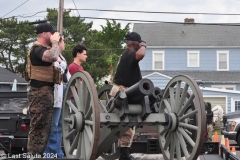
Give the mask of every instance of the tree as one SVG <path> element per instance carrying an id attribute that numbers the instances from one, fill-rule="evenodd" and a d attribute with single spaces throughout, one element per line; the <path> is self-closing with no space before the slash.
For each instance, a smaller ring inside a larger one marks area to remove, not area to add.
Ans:
<path id="1" fill-rule="evenodd" d="M 129 23 L 121 30 L 121 24 L 113 20 L 112 21 L 106 20 L 106 26 L 101 25 L 103 31 L 93 30 L 92 27 L 93 22 L 87 23 L 83 22 L 86 20 L 78 16 L 70 16 L 71 10 L 64 10 L 63 15 L 63 34 L 65 38 L 67 44 L 65 50 L 62 54 L 66 59 L 69 65 L 73 60 L 72 49 L 76 44 L 83 43 L 87 46 L 88 50 L 88 55 L 87 62 L 82 64 L 87 72 L 89 72 L 96 84 L 100 83 L 102 79 L 110 74 L 113 78 L 119 57 L 123 50 L 124 37 L 129 30 Z M 27 21 L 23 22 L 13 18 L 11 19 L 1 20 L 0 23 L 0 65 L 12 71 L 13 72 L 23 74 L 26 68 L 27 57 L 27 53 L 29 48 L 36 39 L 36 35 L 34 32 L 36 25 L 32 25 Z M 47 21 L 56 28 L 57 24 L 58 11 L 55 9 L 47 9 L 48 13 L 45 19 Z M 82 41 L 83 37 L 86 38 L 84 42 Z"/>
<path id="2" fill-rule="evenodd" d="M 26 61 L 27 53 L 29 46 L 29 44 L 35 41 L 35 37 L 34 32 L 35 27 L 32 25 L 27 21 L 22 21 L 18 22 L 16 18 L 13 18 L 9 19 L 4 19 L 0 21 L 0 42 L 1 40 L 0 47 L 0 65 L 13 72 L 22 75 L 25 70 L 26 66 Z"/>
<path id="3" fill-rule="evenodd" d="M 129 23 L 122 29 L 121 30 L 121 25 L 120 23 L 116 23 L 115 19 L 110 22 L 108 19 L 106 22 L 106 26 L 101 25 L 102 31 L 100 34 L 99 38 L 106 47 L 107 45 L 108 50 L 106 50 L 108 57 L 106 60 L 108 63 L 109 64 L 108 69 L 110 72 L 110 82 L 113 83 L 113 77 L 114 77 L 118 61 L 120 57 L 120 56 L 124 49 L 123 45 L 124 43 L 124 39 L 125 35 L 129 32 L 130 28 L 129 25 L 131 24 Z"/>
<path id="4" fill-rule="evenodd" d="M 129 24 L 123 29 L 121 29 L 121 23 L 116 23 L 113 19 L 112 23 L 107 20 L 106 26 L 101 26 L 103 31 L 92 30 L 92 22 L 88 23 L 85 23 L 83 18 L 74 16 L 70 16 L 70 11 L 64 9 L 63 18 L 64 16 L 63 25 L 63 34 L 66 39 L 67 44 L 64 52 L 62 53 L 67 60 L 68 64 L 72 63 L 73 58 L 71 53 L 72 49 L 75 45 L 79 43 L 83 43 L 87 46 L 88 50 L 88 55 L 87 62 L 82 64 L 85 70 L 90 73 L 95 83 L 99 83 L 102 79 L 110 74 L 110 69 L 109 71 L 110 66 L 114 66 L 115 69 L 119 56 L 122 51 L 122 45 L 124 42 L 124 37 L 129 30 Z M 46 20 L 48 20 L 53 26 L 57 26 L 57 9 L 47 9 L 48 13 Z M 82 41 L 83 37 L 86 38 L 84 42 Z"/>

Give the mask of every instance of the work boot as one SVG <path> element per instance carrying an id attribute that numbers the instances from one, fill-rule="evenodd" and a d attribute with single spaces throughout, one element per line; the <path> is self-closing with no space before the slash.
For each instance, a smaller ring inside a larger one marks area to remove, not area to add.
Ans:
<path id="1" fill-rule="evenodd" d="M 120 156 L 119 160 L 136 160 L 130 153 L 130 148 L 128 147 L 120 147 Z"/>

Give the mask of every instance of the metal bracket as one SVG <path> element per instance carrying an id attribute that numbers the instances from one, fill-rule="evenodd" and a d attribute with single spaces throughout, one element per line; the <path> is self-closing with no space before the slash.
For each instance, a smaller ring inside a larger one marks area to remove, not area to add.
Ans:
<path id="1" fill-rule="evenodd" d="M 149 101 L 149 97 L 147 95 L 143 97 L 145 98 L 142 100 L 142 104 L 143 108 L 141 116 L 142 118 L 142 120 L 144 120 L 148 117 L 151 112 L 150 106 L 149 103 L 150 105 Z"/>

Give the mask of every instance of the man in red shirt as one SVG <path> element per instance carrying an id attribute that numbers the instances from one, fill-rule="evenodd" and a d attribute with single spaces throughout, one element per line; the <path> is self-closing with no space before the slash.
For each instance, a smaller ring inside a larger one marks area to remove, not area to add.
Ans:
<path id="1" fill-rule="evenodd" d="M 68 68 L 71 75 L 73 75 L 75 72 L 80 71 L 84 71 L 84 68 L 80 65 L 84 62 L 86 62 L 87 56 L 87 50 L 86 46 L 82 44 L 79 44 L 75 46 L 72 51 L 72 54 L 74 58 L 73 62 L 70 64 Z"/>

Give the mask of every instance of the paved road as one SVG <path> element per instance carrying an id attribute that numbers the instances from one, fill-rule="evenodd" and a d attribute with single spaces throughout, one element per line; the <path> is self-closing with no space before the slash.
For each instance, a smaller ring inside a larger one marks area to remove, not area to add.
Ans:
<path id="1" fill-rule="evenodd" d="M 137 158 L 139 160 L 164 160 L 163 156 L 161 155 L 163 154 L 142 154 L 140 153 L 136 154 L 136 153 L 132 155 Z M 230 147 L 235 146 L 236 150 L 236 152 L 237 158 L 238 156 L 240 160 L 240 148 L 235 141 L 230 140 L 229 143 L 230 143 Z M 4 152 L 0 150 L 0 155 L 3 155 L 4 153 Z M 100 157 L 96 160 L 104 160 L 104 159 Z M 219 143 L 221 139 L 221 136 L 219 136 Z M 200 160 L 200 158 L 196 159 L 199 160 Z M 1 160 L 1 157 L 0 159 Z"/>
<path id="2" fill-rule="evenodd" d="M 139 153 L 141 154 L 132 154 L 133 156 L 139 160 L 164 160 L 163 156 L 161 155 L 163 154 L 143 154 Z M 234 147 L 235 145 L 236 151 L 237 158 L 238 156 L 240 160 L 240 148 L 235 141 L 231 140 L 229 142 L 231 150 L 233 145 Z M 105 160 L 101 157 L 100 157 L 96 160 Z M 221 142 L 221 136 L 219 136 L 219 142 Z M 199 160 L 200 160 L 200 158 L 196 159 Z"/>

